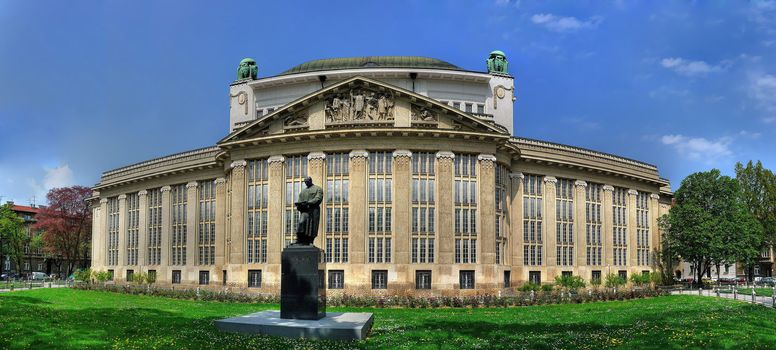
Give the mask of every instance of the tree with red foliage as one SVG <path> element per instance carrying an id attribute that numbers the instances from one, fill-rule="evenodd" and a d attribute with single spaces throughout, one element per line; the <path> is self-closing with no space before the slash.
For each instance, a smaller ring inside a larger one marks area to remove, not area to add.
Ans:
<path id="1" fill-rule="evenodd" d="M 86 260 L 86 255 L 90 246 L 92 222 L 92 214 L 89 203 L 85 200 L 91 196 L 91 189 L 81 186 L 58 188 L 51 189 L 47 195 L 48 206 L 42 208 L 36 216 L 35 228 L 44 231 L 43 235 L 44 249 L 50 254 L 61 257 L 67 264 L 67 276 L 71 274 L 79 260 Z"/>

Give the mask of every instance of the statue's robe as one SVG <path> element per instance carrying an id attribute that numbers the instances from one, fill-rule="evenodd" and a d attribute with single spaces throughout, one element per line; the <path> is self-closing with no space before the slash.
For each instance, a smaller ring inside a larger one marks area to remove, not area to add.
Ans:
<path id="1" fill-rule="evenodd" d="M 297 243 L 306 244 L 311 244 L 317 235 L 320 218 L 320 207 L 323 197 L 323 189 L 315 184 L 302 190 L 298 197 L 297 208 L 300 212 L 300 216 L 297 228 Z"/>

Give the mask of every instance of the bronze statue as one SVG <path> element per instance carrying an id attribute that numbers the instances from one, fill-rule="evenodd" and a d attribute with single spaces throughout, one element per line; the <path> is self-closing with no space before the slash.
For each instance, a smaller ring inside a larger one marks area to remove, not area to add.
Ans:
<path id="1" fill-rule="evenodd" d="M 296 232 L 297 238 L 296 244 L 307 245 L 312 245 L 318 231 L 320 216 L 320 207 L 323 197 L 323 192 L 322 188 L 313 184 L 312 178 L 308 176 L 305 178 L 304 182 L 307 187 L 299 193 L 298 200 L 295 205 L 300 214 Z"/>

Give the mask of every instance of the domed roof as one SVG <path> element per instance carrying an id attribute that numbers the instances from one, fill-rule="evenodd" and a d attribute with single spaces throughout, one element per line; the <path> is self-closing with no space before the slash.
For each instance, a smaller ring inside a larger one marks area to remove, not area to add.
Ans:
<path id="1" fill-rule="evenodd" d="M 347 69 L 370 68 L 424 68 L 454 70 L 463 70 L 463 69 L 450 63 L 440 60 L 432 58 L 413 56 L 366 56 L 364 57 L 336 58 L 315 60 L 306 62 L 293 67 L 281 73 L 281 75 L 302 73 L 318 71 Z"/>

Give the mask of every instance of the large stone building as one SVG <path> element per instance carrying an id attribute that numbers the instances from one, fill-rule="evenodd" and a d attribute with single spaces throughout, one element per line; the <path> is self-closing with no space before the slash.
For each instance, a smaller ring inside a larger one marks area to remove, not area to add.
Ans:
<path id="1" fill-rule="evenodd" d="M 652 252 L 660 243 L 656 219 L 667 211 L 671 196 L 668 180 L 661 178 L 654 165 L 587 149 L 513 136 L 513 112 L 516 90 L 503 53 L 495 50 L 487 60 L 487 71 L 469 71 L 440 60 L 420 57 L 368 57 L 315 60 L 298 65 L 276 76 L 256 78 L 256 63 L 249 59 L 241 61 L 237 80 L 230 85 L 229 133 L 214 146 L 156 159 L 105 172 L 94 190 L 93 267 L 112 271 L 118 283 L 139 271 L 154 274 L 158 284 L 222 285 L 260 292 L 278 291 L 281 250 L 293 240 L 297 214 L 292 205 L 307 175 L 325 190 L 320 229 L 315 245 L 325 250 L 322 267 L 326 288 L 357 292 L 428 289 L 441 293 L 456 293 L 461 289 L 488 291 L 529 282 L 545 283 L 566 272 L 591 280 L 612 273 L 627 275 L 652 270 Z"/>

